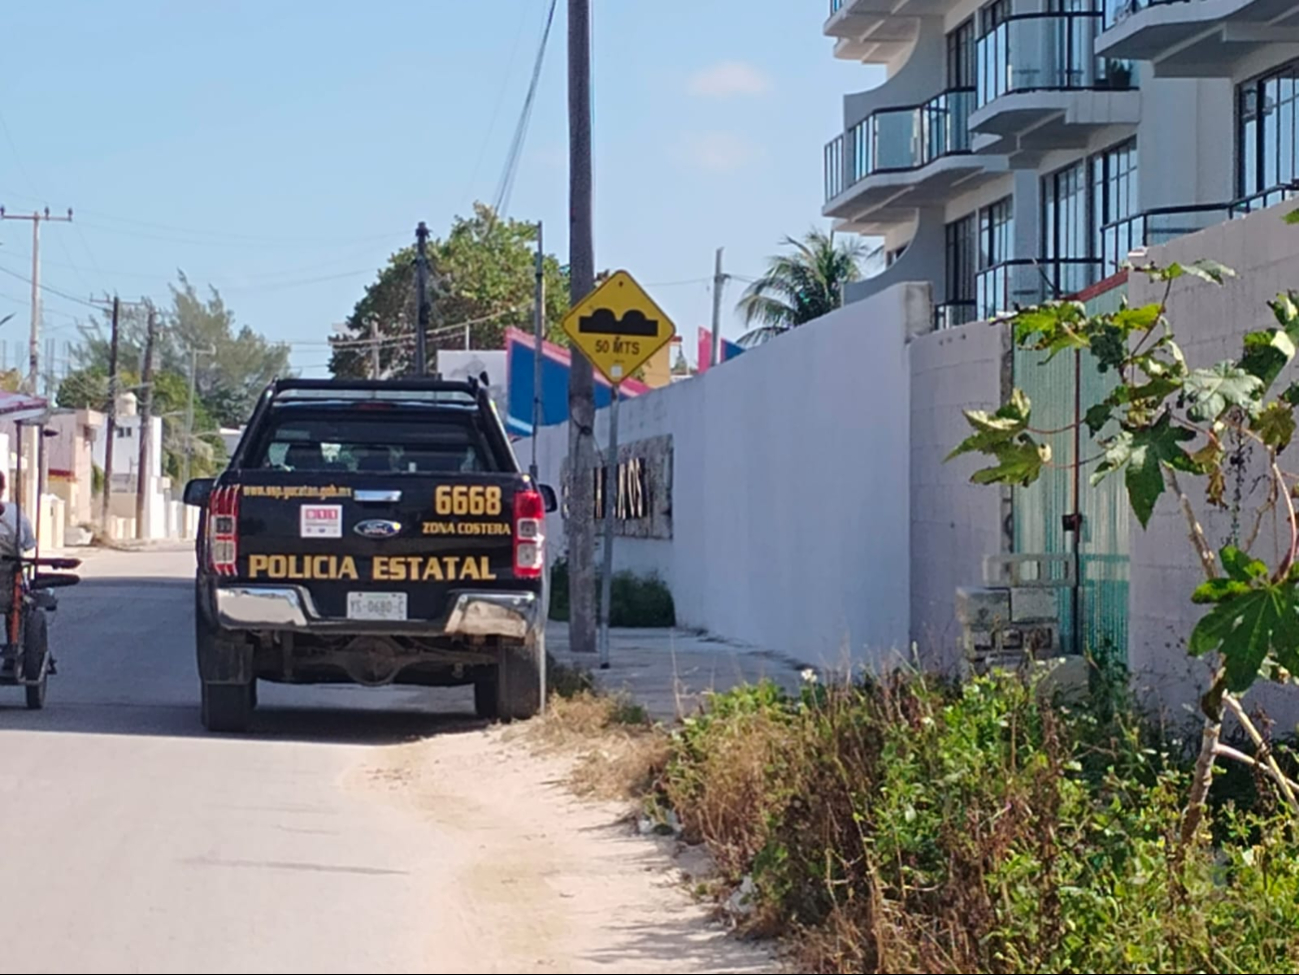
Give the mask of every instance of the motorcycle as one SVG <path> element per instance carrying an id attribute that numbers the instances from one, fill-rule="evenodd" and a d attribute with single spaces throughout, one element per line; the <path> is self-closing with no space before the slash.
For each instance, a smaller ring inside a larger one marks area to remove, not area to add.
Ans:
<path id="1" fill-rule="evenodd" d="M 0 608 L 3 612 L 5 626 L 0 651 L 0 686 L 20 686 L 24 688 L 27 708 L 35 711 L 44 707 L 48 681 L 53 663 L 48 640 L 48 614 L 57 610 L 58 602 L 55 589 L 79 584 L 81 578 L 69 571 L 81 566 L 81 560 L 74 558 L 0 558 Z"/>

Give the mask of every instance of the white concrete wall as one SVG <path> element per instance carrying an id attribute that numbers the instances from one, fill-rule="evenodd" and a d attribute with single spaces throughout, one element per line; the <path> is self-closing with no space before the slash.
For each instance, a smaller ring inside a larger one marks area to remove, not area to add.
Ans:
<path id="1" fill-rule="evenodd" d="M 1299 228 L 1284 224 L 1281 216 L 1296 206 L 1291 202 L 1210 228 L 1149 251 L 1151 259 L 1161 265 L 1210 258 L 1233 268 L 1239 275 L 1221 287 L 1188 278 L 1173 287 L 1167 311 L 1178 342 L 1193 368 L 1240 356 L 1245 332 L 1276 326 L 1267 301 L 1291 288 L 1299 288 Z M 1178 714 L 1186 714 L 1181 705 L 1194 705 L 1204 685 L 1208 666 L 1187 656 L 1184 644 L 1202 610 L 1190 603 L 1190 594 L 1202 578 L 1181 511 L 1167 494 L 1160 501 L 1148 528 L 1143 531 L 1134 519 L 1131 539 L 1130 664 L 1144 690 Z M 1211 543 L 1217 549 L 1230 538 L 1230 514 L 1208 507 L 1196 478 L 1182 478 Z M 1299 718 L 1299 691 L 1261 688 L 1250 696 L 1283 722 L 1276 732 L 1289 732 Z M 1129 281 L 1129 299 L 1133 306 L 1157 302 L 1164 289 L 1135 274 Z M 1279 542 L 1271 533 L 1271 517 L 1253 550 L 1274 565 Z M 1245 483 L 1245 521 L 1248 525 L 1264 490 L 1251 475 Z M 1278 391 L 1299 377 L 1299 367 L 1291 366 L 1274 387 Z"/>
<path id="2" fill-rule="evenodd" d="M 674 439 L 672 512 L 675 536 L 669 541 L 617 538 L 614 562 L 619 569 L 658 573 L 672 588 L 680 624 L 827 665 L 871 660 L 909 645 L 912 568 L 909 512 L 911 384 L 906 335 L 927 329 L 931 313 L 927 285 L 902 284 L 778 338 L 702 376 L 622 403 L 620 421 L 621 442 L 671 433 Z M 558 487 L 567 445 L 566 426 L 546 427 L 537 444 L 541 479 Z M 606 443 L 608 410 L 597 418 L 597 438 Z M 562 542 L 561 526 L 552 524 L 553 556 Z M 532 445 L 522 442 L 516 452 L 526 462 Z"/>
<path id="3" fill-rule="evenodd" d="M 922 659 L 944 667 L 959 662 L 959 632 L 954 615 L 955 588 L 981 584 L 983 557 L 1009 549 L 1002 527 L 1002 493 L 995 488 L 970 484 L 970 475 L 984 464 L 982 458 L 968 456 L 945 461 L 950 451 L 970 433 L 962 411 L 970 408 L 996 409 L 1002 401 L 1003 373 L 1009 348 L 1008 328 L 979 323 L 919 336 L 910 343 L 911 399 L 910 407 L 911 633 Z"/>

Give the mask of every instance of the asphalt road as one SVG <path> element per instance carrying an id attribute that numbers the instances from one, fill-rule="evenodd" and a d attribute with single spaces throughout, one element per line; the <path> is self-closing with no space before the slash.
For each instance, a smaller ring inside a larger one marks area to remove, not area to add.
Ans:
<path id="1" fill-rule="evenodd" d="M 92 553 L 77 588 L 64 591 L 50 634 L 61 672 L 51 679 L 46 710 L 27 712 L 18 688 L 0 688 L 0 958 L 3 971 L 40 973 L 449 972 L 734 972 L 762 970 L 754 955 L 736 955 L 662 879 L 662 867 L 604 813 L 565 805 L 545 767 L 505 750 L 499 735 L 474 722 L 470 692 L 262 687 L 254 732 L 245 737 L 208 736 L 199 722 L 192 614 L 192 552 Z"/>

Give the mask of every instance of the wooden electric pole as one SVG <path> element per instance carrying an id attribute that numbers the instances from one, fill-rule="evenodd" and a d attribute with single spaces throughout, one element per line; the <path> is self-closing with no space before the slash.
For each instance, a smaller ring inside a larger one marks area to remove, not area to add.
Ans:
<path id="1" fill-rule="evenodd" d="M 429 304 L 427 242 L 430 233 L 424 221 L 420 221 L 416 229 L 417 245 L 416 271 L 417 313 L 417 326 L 415 352 L 415 375 L 424 376 L 427 372 L 427 343 L 430 313 Z"/>
<path id="2" fill-rule="evenodd" d="M 594 539 L 595 520 L 594 377 L 591 363 L 577 349 L 573 349 L 569 379 L 569 499 L 566 523 L 570 580 L 570 649 L 576 653 L 594 654 L 597 649 L 597 614 Z M 591 136 L 592 118 L 590 64 L 590 0 L 568 0 L 568 105 L 570 142 L 570 292 L 573 305 L 585 298 L 594 287 Z"/>
<path id="3" fill-rule="evenodd" d="M 29 347 L 29 368 L 24 391 L 34 396 L 38 394 L 39 364 L 39 339 L 41 312 L 40 257 L 40 225 L 44 222 L 71 222 L 73 214 L 69 207 L 65 216 L 52 216 L 48 207 L 42 211 L 29 214 L 7 214 L 4 207 L 0 206 L 0 220 L 31 220 L 33 229 L 31 287 L 31 313 Z"/>
<path id="4" fill-rule="evenodd" d="M 136 538 L 141 541 L 148 537 L 146 528 L 150 482 L 149 472 L 152 460 L 150 451 L 152 431 L 153 381 L 153 356 L 157 319 L 157 312 L 150 301 L 148 305 L 148 323 L 141 370 L 140 435 L 138 448 L 136 513 Z"/>
<path id="5" fill-rule="evenodd" d="M 118 361 L 119 345 L 120 299 L 115 295 L 112 304 L 109 375 L 108 384 L 108 398 L 106 424 L 104 478 L 104 489 L 101 504 L 101 528 L 105 538 L 111 538 L 111 529 L 110 525 L 113 466 L 113 458 L 115 445 L 118 386 Z"/>

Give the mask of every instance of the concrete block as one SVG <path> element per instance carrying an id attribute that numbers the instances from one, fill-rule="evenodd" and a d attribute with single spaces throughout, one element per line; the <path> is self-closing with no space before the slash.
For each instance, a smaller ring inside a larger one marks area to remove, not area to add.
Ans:
<path id="1" fill-rule="evenodd" d="M 1018 587 L 1010 590 L 1010 619 L 1014 622 L 1053 620 L 1058 619 L 1058 603 L 1057 590 L 1049 588 L 1031 587 Z"/>
<path id="2" fill-rule="evenodd" d="M 1074 558 L 1070 555 L 1017 553 L 984 556 L 984 581 L 987 586 L 1050 588 L 1070 587 L 1073 583 L 1074 573 Z"/>
<path id="3" fill-rule="evenodd" d="M 1054 656 L 1037 662 L 1036 666 L 1045 672 L 1042 682 L 1038 686 L 1039 693 L 1047 697 L 1057 695 L 1064 703 L 1080 703 L 1087 698 L 1090 680 L 1089 667 L 1084 657 L 1076 655 Z"/>
<path id="4" fill-rule="evenodd" d="M 955 606 L 957 620 L 964 625 L 984 629 L 991 629 L 1010 620 L 1011 604 L 1009 590 L 974 587 L 957 587 Z"/>

